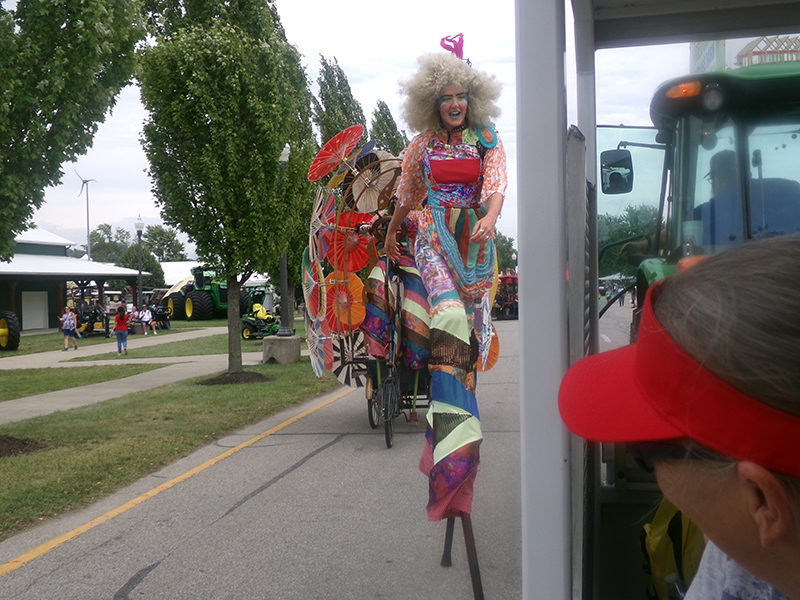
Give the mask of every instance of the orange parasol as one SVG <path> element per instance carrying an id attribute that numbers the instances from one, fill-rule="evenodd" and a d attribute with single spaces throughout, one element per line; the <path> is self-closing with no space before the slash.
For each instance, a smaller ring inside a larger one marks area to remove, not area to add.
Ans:
<path id="1" fill-rule="evenodd" d="M 363 289 L 363 282 L 353 273 L 345 273 L 338 271 L 327 276 L 324 283 L 326 307 L 325 321 L 331 330 L 341 333 L 347 333 L 358 327 L 366 316 L 366 310 L 362 301 Z"/>
<path id="2" fill-rule="evenodd" d="M 309 181 L 315 181 L 331 172 L 334 168 L 347 159 L 349 154 L 355 147 L 363 135 L 364 127 L 361 125 L 353 125 L 337 134 L 326 143 L 313 160 L 309 169 L 308 178 Z"/>

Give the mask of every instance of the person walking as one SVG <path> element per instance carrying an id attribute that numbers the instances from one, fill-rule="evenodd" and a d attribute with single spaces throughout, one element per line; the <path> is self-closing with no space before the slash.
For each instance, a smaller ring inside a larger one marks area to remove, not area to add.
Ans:
<path id="1" fill-rule="evenodd" d="M 67 351 L 69 346 L 69 340 L 72 339 L 74 343 L 74 349 L 78 350 L 77 331 L 77 321 L 75 315 L 69 306 L 65 306 L 65 311 L 63 316 L 59 318 L 61 324 L 64 337 L 64 346 L 63 351 Z"/>
<path id="2" fill-rule="evenodd" d="M 126 356 L 128 354 L 127 345 L 129 317 L 123 304 L 118 309 L 115 319 L 115 326 L 114 331 L 117 341 L 118 355 L 122 355 L 123 351 Z"/>

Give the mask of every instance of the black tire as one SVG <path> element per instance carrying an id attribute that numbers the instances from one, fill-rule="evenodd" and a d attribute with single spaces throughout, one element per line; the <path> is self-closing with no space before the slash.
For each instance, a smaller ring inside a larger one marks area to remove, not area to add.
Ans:
<path id="1" fill-rule="evenodd" d="M 368 418 L 371 429 L 376 429 L 380 423 L 381 411 L 380 402 L 377 394 L 374 389 L 372 379 L 368 377 L 366 390 L 367 389 L 370 393 L 367 398 L 367 402 Z"/>
<path id="2" fill-rule="evenodd" d="M 189 293 L 186 298 L 185 307 L 184 306 L 187 320 L 191 321 L 208 320 L 213 318 L 214 309 L 213 300 L 209 292 L 195 290 Z"/>
<path id="3" fill-rule="evenodd" d="M 167 306 L 169 313 L 171 319 L 183 319 L 186 317 L 185 312 L 185 296 L 179 292 L 170 294 L 167 300 Z"/>
<path id="4" fill-rule="evenodd" d="M 398 380 L 393 376 L 389 374 L 381 383 L 377 391 L 381 413 L 381 417 L 384 422 L 385 430 L 385 439 L 387 448 L 391 448 L 393 444 L 394 429 L 393 424 L 394 420 L 399 413 L 400 392 Z"/>
<path id="5" fill-rule="evenodd" d="M 385 440 L 387 448 L 393 448 L 393 441 L 394 429 L 393 425 L 394 419 L 390 419 L 384 422 L 385 430 Z"/>
<path id="6" fill-rule="evenodd" d="M 20 322 L 16 314 L 10 311 L 0 311 L 0 351 L 16 351 L 19 347 L 21 327 Z"/>
<path id="7" fill-rule="evenodd" d="M 250 294 L 244 290 L 240 290 L 240 301 L 239 305 L 240 309 L 240 316 L 246 315 L 250 309 Z"/>
<path id="8" fill-rule="evenodd" d="M 242 325 L 241 335 L 242 339 L 247 340 L 249 340 L 253 338 L 255 332 L 251 327 L 250 325 L 244 325 L 243 327 Z"/>

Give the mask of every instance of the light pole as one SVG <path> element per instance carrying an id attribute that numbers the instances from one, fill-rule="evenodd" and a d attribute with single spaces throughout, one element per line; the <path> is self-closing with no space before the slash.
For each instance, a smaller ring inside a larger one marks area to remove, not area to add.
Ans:
<path id="1" fill-rule="evenodd" d="M 144 223 L 139 215 L 135 225 L 138 241 L 138 286 L 136 298 L 135 307 L 141 306 L 142 285 L 142 253 L 141 244 L 142 234 L 144 227 Z"/>
<path id="2" fill-rule="evenodd" d="M 293 313 L 293 302 L 291 302 L 291 310 L 288 288 L 288 251 L 284 250 L 280 260 L 281 311 L 280 320 L 281 326 L 276 335 L 280 337 L 289 337 L 294 335 L 294 331 L 290 324 L 290 317 Z M 280 165 L 279 180 L 280 187 L 282 188 L 282 176 L 285 166 L 288 161 L 291 149 L 289 144 L 287 143 L 281 153 L 279 160 Z"/>
<path id="3" fill-rule="evenodd" d="M 511 257 L 514 265 L 514 269 L 515 275 L 517 272 L 517 256 L 516 252 L 513 252 Z"/>

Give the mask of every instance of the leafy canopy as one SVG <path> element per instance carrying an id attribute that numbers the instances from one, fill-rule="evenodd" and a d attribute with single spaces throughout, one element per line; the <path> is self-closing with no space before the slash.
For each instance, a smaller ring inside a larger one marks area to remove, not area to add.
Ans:
<path id="1" fill-rule="evenodd" d="M 405 133 L 398 130 L 396 123 L 387 104 L 383 101 L 379 100 L 372 119 L 370 133 L 370 138 L 376 141 L 376 148 L 390 152 L 395 156 L 399 156 L 403 149 L 408 145 L 409 141 Z"/>
<path id="2" fill-rule="evenodd" d="M 148 225 L 143 233 L 142 240 L 143 245 L 148 251 L 153 253 L 160 262 L 177 261 L 184 261 L 189 260 L 185 250 L 184 244 L 178 239 L 176 230 L 171 228 L 160 225 Z"/>
<path id="3" fill-rule="evenodd" d="M 0 260 L 11 260 L 14 236 L 30 227 L 33 212 L 43 204 L 45 187 L 57 184 L 62 176 L 61 165 L 87 152 L 96 131 L 119 92 L 130 81 L 135 65 L 134 47 L 143 36 L 137 0 L 19 0 L 15 10 L 0 8 L 0 159 Z"/>
<path id="4" fill-rule="evenodd" d="M 354 97 L 346 75 L 339 65 L 336 58 L 330 61 L 320 54 L 321 69 L 317 80 L 319 87 L 318 98 L 313 98 L 313 120 L 319 131 L 322 145 L 341 131 L 353 125 L 360 124 L 366 129 L 367 125 L 361 105 Z"/>
<path id="5" fill-rule="evenodd" d="M 278 258 L 288 249 L 296 267 L 289 272 L 299 282 L 302 245 L 296 251 L 293 246 L 307 231 L 313 197 L 305 174 L 316 149 L 310 125 L 310 93 L 298 51 L 288 43 L 272 0 L 240 0 L 236 2 L 217 0 L 147 0 L 148 20 L 157 36 L 157 44 L 141 51 L 139 77 L 143 102 L 149 113 L 141 140 L 150 165 L 153 188 L 164 222 L 183 231 L 196 244 L 198 259 L 228 283 L 228 294 L 235 297 L 242 283 L 255 271 L 268 272 L 274 282 L 279 279 Z M 229 345 L 229 371 L 241 371 L 238 303 L 228 303 Z M 279 158 L 287 143 L 292 148 L 287 162 L 280 166 Z"/>
<path id="6" fill-rule="evenodd" d="M 649 236 L 654 239 L 658 218 L 658 207 L 644 204 L 634 206 L 626 206 L 623 212 L 617 215 L 603 214 L 598 216 L 598 244 L 599 248 L 639 235 Z M 642 253 L 647 246 L 647 241 L 639 241 L 627 246 L 623 245 L 612 248 L 605 252 L 602 261 L 599 266 L 599 273 L 601 277 L 618 273 L 631 277 L 635 276 L 636 268 L 628 262 L 624 251 L 620 256 L 620 252 L 624 247 L 626 252 L 634 254 Z"/>

